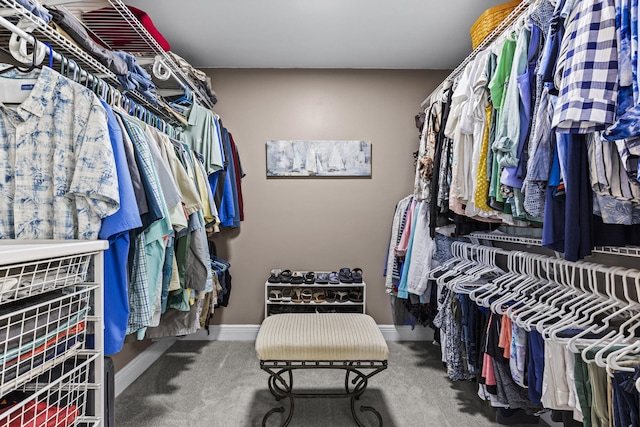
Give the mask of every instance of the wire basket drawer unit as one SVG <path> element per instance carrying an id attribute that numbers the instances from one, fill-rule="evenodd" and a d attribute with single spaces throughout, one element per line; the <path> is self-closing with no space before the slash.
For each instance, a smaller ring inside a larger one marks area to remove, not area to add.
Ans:
<path id="1" fill-rule="evenodd" d="M 0 426 L 17 427 L 56 426 L 96 426 L 101 424 L 102 401 L 99 397 L 102 377 L 102 291 L 101 282 L 103 273 L 101 250 L 105 246 L 103 242 L 24 244 L 0 241 Z"/>

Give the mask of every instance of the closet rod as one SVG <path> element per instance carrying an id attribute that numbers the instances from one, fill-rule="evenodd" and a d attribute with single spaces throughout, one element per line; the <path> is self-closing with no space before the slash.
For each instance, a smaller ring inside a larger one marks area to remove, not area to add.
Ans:
<path id="1" fill-rule="evenodd" d="M 501 35 L 525 12 L 532 0 L 523 0 L 478 46 L 427 96 L 421 104 L 421 108 L 426 108 L 430 103 L 431 98 L 440 91 L 446 82 L 451 81 L 463 71 L 469 62 L 475 58 L 476 56 Z"/>
<path id="2" fill-rule="evenodd" d="M 519 244 L 531 246 L 542 246 L 542 239 L 538 238 L 523 237 L 504 234 L 498 234 L 491 232 L 472 232 L 467 236 L 474 241 L 483 240 Z M 596 253 L 634 257 L 640 257 L 640 247 L 629 246 L 627 247 L 603 246 L 598 246 L 593 248 L 592 253 Z"/>
<path id="3" fill-rule="evenodd" d="M 170 128 L 170 124 L 168 123 L 157 114 L 150 111 L 144 106 L 130 99 L 126 96 L 103 80 L 98 76 L 83 69 L 74 61 L 64 57 L 52 48 L 39 41 L 32 35 L 12 23 L 0 15 L 0 25 L 33 45 L 37 44 L 38 49 L 43 49 L 45 53 L 51 55 L 52 59 L 62 63 L 66 58 L 67 66 L 73 71 L 77 71 L 82 76 L 96 84 L 105 85 L 114 93 L 118 93 L 118 98 L 121 98 L 128 102 L 133 103 L 134 107 L 142 109 L 146 116 L 153 116 L 155 120 L 159 120 L 162 124 L 161 131 L 165 132 Z"/>

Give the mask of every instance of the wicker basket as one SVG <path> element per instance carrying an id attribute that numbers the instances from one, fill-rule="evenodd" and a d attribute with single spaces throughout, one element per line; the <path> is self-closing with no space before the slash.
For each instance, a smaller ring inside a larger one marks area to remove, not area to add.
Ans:
<path id="1" fill-rule="evenodd" d="M 470 31 L 472 43 L 472 48 L 476 49 L 489 34 L 521 3 L 521 0 L 514 0 L 490 8 L 483 12 L 471 27 Z"/>

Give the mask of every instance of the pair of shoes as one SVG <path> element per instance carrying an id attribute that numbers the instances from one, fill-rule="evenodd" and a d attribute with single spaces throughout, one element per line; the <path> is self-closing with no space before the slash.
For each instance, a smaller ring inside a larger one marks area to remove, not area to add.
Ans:
<path id="1" fill-rule="evenodd" d="M 349 297 L 349 292 L 345 290 L 337 290 L 335 293 L 336 297 L 336 301 L 340 303 L 348 302 L 349 300 L 348 295 Z"/>
<path id="2" fill-rule="evenodd" d="M 352 280 L 353 278 L 353 283 L 363 283 L 362 274 L 362 269 L 360 268 L 354 268 L 351 272 Z"/>
<path id="3" fill-rule="evenodd" d="M 300 291 L 300 297 L 302 302 L 305 303 L 310 303 L 313 299 L 313 291 L 310 289 L 305 289 Z"/>
<path id="4" fill-rule="evenodd" d="M 295 271 L 297 272 L 293 272 L 290 279 L 290 283 L 293 284 L 300 284 L 304 283 L 305 280 L 303 275 L 301 272 Z"/>
<path id="5" fill-rule="evenodd" d="M 307 284 L 313 284 L 316 282 L 315 273 L 313 272 L 307 272 L 304 276 L 304 283 Z"/>
<path id="6" fill-rule="evenodd" d="M 314 289 L 313 296 L 313 301 L 316 303 L 322 303 L 326 302 L 326 296 L 324 292 L 325 291 Z"/>
<path id="7" fill-rule="evenodd" d="M 355 303 L 359 303 L 363 302 L 363 292 L 358 289 L 351 289 L 348 295 L 349 302 L 350 301 Z"/>
<path id="8" fill-rule="evenodd" d="M 302 302 L 302 298 L 301 294 L 302 290 L 299 288 L 292 288 L 291 290 L 290 288 L 291 296 L 291 302 L 296 303 L 300 303 Z"/>
<path id="9" fill-rule="evenodd" d="M 329 274 L 329 284 L 339 284 L 340 282 L 339 276 L 337 272 L 332 272 L 330 273 Z"/>
<path id="10" fill-rule="evenodd" d="M 291 270 L 287 269 L 280 272 L 280 283 L 290 283 L 292 274 Z"/>
<path id="11" fill-rule="evenodd" d="M 316 280 L 314 281 L 318 284 L 328 284 L 329 282 L 329 273 L 319 273 L 316 276 Z"/>
<path id="12" fill-rule="evenodd" d="M 282 290 L 280 289 L 271 289 L 269 293 L 269 298 L 268 296 L 269 301 L 276 302 L 282 301 Z"/>
<path id="13" fill-rule="evenodd" d="M 281 280 L 280 275 L 282 272 L 282 270 L 280 269 L 272 269 L 270 273 L 270 277 L 268 278 L 268 282 L 271 283 L 281 283 Z"/>
<path id="14" fill-rule="evenodd" d="M 341 283 L 345 283 L 350 284 L 348 283 L 353 283 L 353 279 L 351 270 L 350 269 L 345 267 L 340 269 L 339 272 L 338 276 Z"/>

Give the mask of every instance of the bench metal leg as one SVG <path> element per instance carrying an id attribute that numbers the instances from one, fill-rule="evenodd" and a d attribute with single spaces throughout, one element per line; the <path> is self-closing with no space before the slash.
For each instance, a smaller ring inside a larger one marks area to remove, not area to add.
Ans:
<path id="1" fill-rule="evenodd" d="M 350 398 L 350 404 L 352 416 L 356 424 L 360 427 L 366 427 L 359 419 L 356 409 L 356 402 L 365 391 L 368 384 L 368 379 L 385 369 L 387 365 L 387 361 L 260 361 L 261 368 L 269 374 L 268 384 L 271 394 L 279 401 L 285 398 L 289 399 L 289 412 L 281 427 L 288 426 L 293 416 L 294 406 L 294 398 Z M 340 393 L 320 392 L 315 393 L 309 392 L 299 393 L 293 391 L 293 373 L 294 369 L 341 369 L 345 371 L 345 391 Z M 373 412 L 377 417 L 379 427 L 383 427 L 383 421 L 379 412 L 373 407 L 360 405 L 360 412 Z M 283 413 L 286 409 L 282 406 L 269 410 L 263 418 L 262 426 L 266 427 L 267 420 L 274 413 Z M 361 372 L 368 369 L 369 373 Z"/>

